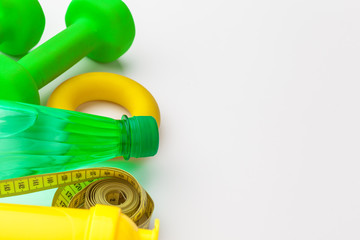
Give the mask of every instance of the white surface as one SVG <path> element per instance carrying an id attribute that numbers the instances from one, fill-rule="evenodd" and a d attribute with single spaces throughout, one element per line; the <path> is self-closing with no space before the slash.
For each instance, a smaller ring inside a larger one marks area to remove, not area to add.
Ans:
<path id="1" fill-rule="evenodd" d="M 160 240 L 211 239 L 277 240 L 302 239 L 359 239 L 360 209 L 360 155 L 359 72 L 360 60 L 360 5 L 358 1 L 341 0 L 288 0 L 216 1 L 210 0 L 152 1 L 126 0 L 136 20 L 137 36 L 132 48 L 118 62 L 104 65 L 85 59 L 41 91 L 43 103 L 58 84 L 71 76 L 90 71 L 107 71 L 122 74 L 143 84 L 157 99 L 162 113 L 161 134 L 161 145 L 157 156 L 143 161 L 141 167 L 133 173 L 150 193 L 156 204 L 155 217 L 161 220 Z M 40 0 L 47 14 L 47 27 L 42 42 L 64 28 L 64 14 L 69 1 Z M 32 197 L 20 197 L 23 202 Z"/>

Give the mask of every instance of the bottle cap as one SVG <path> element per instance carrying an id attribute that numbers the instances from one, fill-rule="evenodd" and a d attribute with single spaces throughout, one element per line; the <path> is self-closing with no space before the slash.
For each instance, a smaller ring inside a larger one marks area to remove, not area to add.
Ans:
<path id="1" fill-rule="evenodd" d="M 158 126 L 156 121 L 154 117 L 150 116 L 135 116 L 127 119 L 130 127 L 130 132 L 131 136 L 130 143 L 130 157 L 134 157 L 137 158 L 154 156 L 157 153 L 159 145 L 159 135 Z"/>

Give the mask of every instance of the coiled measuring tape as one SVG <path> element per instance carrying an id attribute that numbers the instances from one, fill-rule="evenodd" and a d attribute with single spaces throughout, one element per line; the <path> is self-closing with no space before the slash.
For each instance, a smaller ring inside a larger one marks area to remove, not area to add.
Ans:
<path id="1" fill-rule="evenodd" d="M 56 173 L 36 175 L 4 180 L 0 180 L 0 198 L 37 192 L 49 189 L 58 188 L 53 199 L 52 206 L 56 207 L 85 208 L 89 208 L 98 204 L 111 205 L 120 207 L 123 213 L 130 217 L 140 228 L 148 228 L 151 216 L 154 209 L 154 203 L 150 196 L 142 187 L 132 175 L 120 169 L 103 167 L 105 168 L 93 168 L 76 170 Z"/>

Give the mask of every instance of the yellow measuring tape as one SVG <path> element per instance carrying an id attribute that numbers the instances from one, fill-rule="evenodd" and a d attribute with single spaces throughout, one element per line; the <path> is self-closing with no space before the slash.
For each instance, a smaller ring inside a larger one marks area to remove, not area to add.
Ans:
<path id="1" fill-rule="evenodd" d="M 107 168 L 93 168 L 76 170 L 56 173 L 36 175 L 4 180 L 0 180 L 0 198 L 26 194 L 45 190 L 49 189 L 58 188 L 53 199 L 52 206 L 56 207 L 85 208 L 89 208 L 98 204 L 117 206 L 120 207 L 122 212 L 128 216 L 141 228 L 148 228 L 151 216 L 154 209 L 154 203 L 150 196 L 142 187 L 133 176 L 125 171 L 115 168 Z"/>

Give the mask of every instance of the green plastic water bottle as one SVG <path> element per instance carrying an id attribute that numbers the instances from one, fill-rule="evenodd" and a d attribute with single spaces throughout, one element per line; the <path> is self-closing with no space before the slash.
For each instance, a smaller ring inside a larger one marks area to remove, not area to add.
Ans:
<path id="1" fill-rule="evenodd" d="M 24 103 L 0 100 L 0 179 L 4 179 L 36 174 L 55 172 L 78 168 L 90 164 L 110 159 L 115 157 L 122 156 L 126 159 L 152 156 L 157 153 L 159 142 L 159 135 L 156 120 L 149 116 L 138 116 L 129 118 L 125 116 L 120 120 L 89 114 L 52 108 Z"/>

